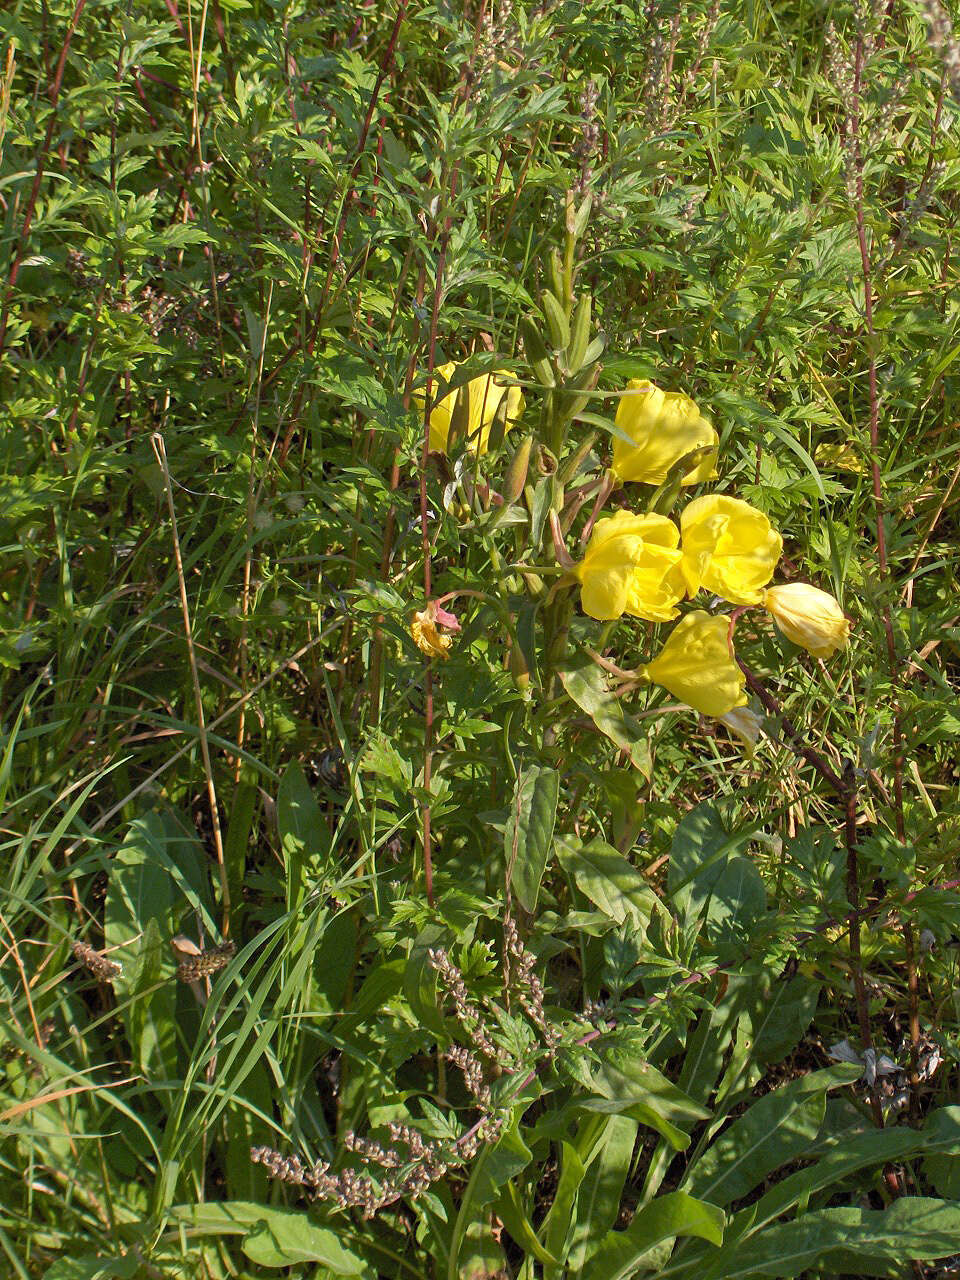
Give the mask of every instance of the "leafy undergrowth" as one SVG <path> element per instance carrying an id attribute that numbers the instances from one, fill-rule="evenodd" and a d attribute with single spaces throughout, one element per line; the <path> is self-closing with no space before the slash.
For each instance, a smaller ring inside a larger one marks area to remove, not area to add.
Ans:
<path id="1" fill-rule="evenodd" d="M 62 1280 L 259 1277 L 684 1278 L 948 1275 L 960 1250 L 958 755 L 957 429 L 960 50 L 940 4 L 546 2 L 378 5 L 271 0 L 18 1 L 1 13 L 3 491 L 0 1040 L 0 1241 L 4 1275 Z"/>

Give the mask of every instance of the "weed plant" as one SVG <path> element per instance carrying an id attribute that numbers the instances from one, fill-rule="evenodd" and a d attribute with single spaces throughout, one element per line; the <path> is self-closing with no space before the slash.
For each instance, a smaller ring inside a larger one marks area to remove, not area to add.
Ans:
<path id="1" fill-rule="evenodd" d="M 948 1276 L 960 1255 L 958 653 L 960 45 L 940 0 L 395 1 L 334 0 L 10 0 L 0 15 L 0 357 L 3 568 L 1 607 L 0 1274 L 19 1280 L 505 1278 Z M 747 505 L 770 550 L 763 581 L 689 575 L 695 514 L 715 499 Z M 680 442 L 660 468 L 623 463 L 630 446 L 662 448 L 667 418 L 641 440 L 636 423 L 663 390 Z M 796 617 L 763 592 L 806 583 Z"/>

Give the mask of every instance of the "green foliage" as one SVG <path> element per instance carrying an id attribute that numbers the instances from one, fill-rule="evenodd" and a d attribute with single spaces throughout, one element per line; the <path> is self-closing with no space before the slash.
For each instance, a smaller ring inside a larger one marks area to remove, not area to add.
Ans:
<path id="1" fill-rule="evenodd" d="M 16 2 L 0 15 L 0 393 L 3 892 L 0 904 L 0 1270 L 22 1280 L 299 1277 L 578 1278 L 897 1275 L 960 1252 L 957 974 L 957 671 L 958 106 L 949 73 L 957 42 L 911 6 L 559 3 L 307 4 L 300 0 Z M 752 503 L 783 533 L 780 579 L 819 583 L 854 619 L 852 643 L 825 663 L 810 658 L 754 610 L 735 620 L 760 740 L 749 750 L 643 677 L 671 624 L 584 616 L 571 575 L 596 514 L 681 511 L 703 449 L 684 453 L 659 485 L 613 485 L 608 473 L 623 388 L 634 377 L 692 396 L 720 436 L 716 490 Z M 498 407 L 482 450 L 472 395 L 495 370 Z M 425 425 L 449 412 L 446 451 L 425 448 Z M 523 414 L 512 422 L 506 384 L 523 389 Z"/>

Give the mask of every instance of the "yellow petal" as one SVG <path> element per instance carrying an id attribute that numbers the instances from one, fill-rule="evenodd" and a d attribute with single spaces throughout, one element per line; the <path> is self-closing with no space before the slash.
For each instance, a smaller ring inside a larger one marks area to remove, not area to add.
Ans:
<path id="1" fill-rule="evenodd" d="M 763 603 L 784 635 L 794 643 L 819 658 L 828 658 L 848 642 L 850 626 L 837 600 L 830 594 L 804 582 L 775 585 L 764 592 Z"/>
<path id="2" fill-rule="evenodd" d="M 445 395 L 434 403 L 430 413 L 430 449 L 436 452 L 446 452 L 453 412 L 455 407 L 457 391 Z M 435 368 L 431 380 L 430 397 L 434 399 L 440 389 L 451 381 L 457 368 L 453 362 L 447 362 Z M 413 390 L 411 398 L 421 409 L 426 405 L 425 388 Z"/>
<path id="3" fill-rule="evenodd" d="M 592 532 L 583 560 L 575 570 L 581 584 L 581 604 L 585 613 L 599 620 L 612 620 L 626 613 L 653 621 L 667 621 L 676 616 L 675 604 L 683 597 L 684 584 L 680 568 L 679 535 L 675 525 L 664 516 L 619 511 L 615 515 L 598 521 Z"/>
<path id="4" fill-rule="evenodd" d="M 508 370 L 498 369 L 472 379 L 437 399 L 430 412 L 430 449 L 436 452 L 447 452 L 450 432 L 457 404 L 466 396 L 466 447 L 479 454 L 487 452 L 490 432 L 495 416 L 505 402 L 505 429 L 517 420 L 523 411 L 524 401 L 521 389 L 515 385 L 514 375 Z M 461 366 L 453 362 L 448 362 L 435 368 L 431 389 L 431 398 L 452 381 Z M 425 404 L 424 388 L 412 392 L 412 400 L 422 408 Z"/>
<path id="5" fill-rule="evenodd" d="M 704 715 L 717 718 L 746 703 L 744 691 L 745 677 L 731 654 L 728 641 L 729 617 L 711 616 L 700 609 L 685 615 L 672 631 L 659 655 L 643 669 L 648 678 L 665 688 L 677 698 Z"/>
<path id="6" fill-rule="evenodd" d="M 723 495 L 709 494 L 690 502 L 681 515 L 684 577 L 691 597 L 702 587 L 732 603 L 743 605 L 759 604 L 763 589 L 772 577 L 782 552 L 782 539 L 764 514 L 743 501 Z"/>
<path id="7" fill-rule="evenodd" d="M 693 400 L 679 392 L 665 393 L 653 383 L 645 380 L 633 380 L 628 383 L 629 394 L 620 398 L 615 423 L 630 439 L 630 444 L 618 436 L 613 439 L 613 469 L 622 480 L 661 484 L 670 468 L 686 454 L 698 448 L 713 446 L 713 451 L 682 479 L 683 486 L 699 483 L 715 475 L 716 449 L 720 440 L 711 424 L 702 416 Z"/>

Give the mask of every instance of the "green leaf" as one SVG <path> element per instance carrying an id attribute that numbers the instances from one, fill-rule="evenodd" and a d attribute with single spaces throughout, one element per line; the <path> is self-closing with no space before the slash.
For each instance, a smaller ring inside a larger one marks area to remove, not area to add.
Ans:
<path id="1" fill-rule="evenodd" d="M 822 1124 L 827 1092 L 850 1082 L 861 1074 L 857 1066 L 839 1064 L 802 1077 L 758 1100 L 711 1144 L 692 1168 L 684 1181 L 684 1188 L 692 1194 L 722 1206 L 745 1196 L 774 1170 L 804 1154 L 814 1142 Z"/>
<path id="2" fill-rule="evenodd" d="M 778 1183 L 743 1214 L 749 1221 L 749 1234 L 752 1235 L 796 1205 L 806 1203 L 815 1192 L 836 1185 L 860 1168 L 881 1168 L 885 1163 L 907 1159 L 920 1154 L 925 1156 L 925 1169 L 933 1161 L 941 1159 L 956 1162 L 956 1153 L 960 1152 L 960 1106 L 940 1108 L 931 1114 L 922 1129 L 918 1130 L 903 1126 L 868 1131 L 835 1141 L 835 1145 L 810 1166 L 800 1170 Z"/>
<path id="3" fill-rule="evenodd" d="M 566 1261 L 571 1280 L 589 1280 L 589 1272 L 585 1265 L 616 1221 L 619 1213 L 623 1189 L 629 1171 L 639 1124 L 632 1118 L 621 1115 L 591 1118 L 581 1128 L 600 1135 L 594 1141 L 592 1155 L 578 1193 L 574 1225 Z"/>
<path id="4" fill-rule="evenodd" d="M 658 899 L 641 874 L 624 856 L 600 839 L 595 839 L 584 845 L 573 837 L 559 836 L 556 843 L 559 861 L 578 889 L 605 914 L 619 925 L 629 920 L 639 929 L 649 924 L 651 913 L 657 906 Z"/>
<path id="5" fill-rule="evenodd" d="M 608 1097 L 641 1099 L 656 1107 L 664 1117 L 679 1125 L 690 1125 L 710 1118 L 711 1113 L 680 1089 L 640 1055 L 639 1037 L 632 1037 L 628 1031 L 626 1035 L 615 1033 L 610 1042 L 603 1045 L 599 1051 L 600 1062 L 591 1075 L 597 1091 Z"/>
<path id="6" fill-rule="evenodd" d="M 682 1236 L 696 1236 L 716 1245 L 721 1245 L 725 1220 L 722 1210 L 711 1204 L 705 1203 L 682 1191 L 676 1191 L 661 1196 L 638 1210 L 628 1228 L 622 1232 L 610 1231 L 590 1261 L 590 1280 L 625 1280 L 636 1273 L 637 1266 L 645 1254 L 660 1242 Z"/>
<path id="7" fill-rule="evenodd" d="M 307 782 L 300 764 L 294 760 L 286 769 L 281 780 L 277 797 L 277 820 L 284 860 L 286 878 L 288 910 L 293 911 L 301 904 L 308 891 L 310 881 L 318 877 L 325 868 L 329 859 L 330 835 L 322 813 Z"/>
<path id="8" fill-rule="evenodd" d="M 334 1276 L 373 1278 L 374 1272 L 359 1256 L 341 1245 L 334 1231 L 316 1225 L 305 1211 L 277 1209 L 246 1201 L 227 1202 L 177 1206 L 171 1209 L 171 1217 L 189 1227 L 195 1235 L 212 1237 L 238 1235 L 244 1236 L 241 1247 L 248 1258 L 259 1265 L 276 1268 L 310 1262 L 323 1264 Z"/>
<path id="9" fill-rule="evenodd" d="M 457 1280 L 461 1273 L 459 1268 L 461 1246 L 470 1228 L 479 1221 L 483 1209 L 500 1194 L 501 1188 L 530 1163 L 533 1155 L 519 1135 L 516 1117 L 510 1128 L 504 1131 L 495 1145 L 483 1148 L 474 1163 L 469 1181 L 463 1195 L 451 1239 L 448 1266 L 449 1280 Z"/>
<path id="10" fill-rule="evenodd" d="M 566 1142 L 561 1142 L 560 1175 L 551 1207 L 541 1229 L 541 1234 L 547 1251 L 560 1261 L 556 1266 L 550 1265 L 544 1267 L 544 1280 L 558 1280 L 560 1273 L 560 1264 L 565 1256 L 567 1243 L 573 1223 L 573 1216 L 577 1193 L 585 1173 L 585 1168 L 576 1147 Z"/>
<path id="11" fill-rule="evenodd" d="M 902 1197 L 881 1211 L 852 1208 L 833 1208 L 809 1212 L 793 1222 L 774 1225 L 747 1242 L 738 1241 L 704 1258 L 695 1272 L 698 1280 L 751 1280 L 755 1277 L 796 1277 L 821 1263 L 830 1271 L 863 1276 L 861 1266 L 868 1258 L 888 1260 L 897 1265 L 896 1274 L 902 1273 L 903 1264 L 912 1260 L 932 1261 L 955 1253 L 960 1235 L 960 1204 L 921 1197 Z"/>
<path id="12" fill-rule="evenodd" d="M 139 1261 L 136 1255 L 132 1252 L 120 1258 L 72 1257 L 58 1259 L 44 1272 L 42 1280 L 133 1280 L 139 1270 Z"/>
<path id="13" fill-rule="evenodd" d="M 619 701 L 608 689 L 602 672 L 595 662 L 583 650 L 579 650 L 558 668 L 558 674 L 568 695 L 591 719 L 599 731 L 628 755 L 631 764 L 649 781 L 652 769 L 648 735 L 638 720 L 624 711 Z"/>
<path id="14" fill-rule="evenodd" d="M 556 770 L 531 764 L 523 769 L 518 776 L 504 835 L 507 883 L 516 895 L 524 909 L 531 913 L 535 910 L 542 877 L 550 854 L 559 795 L 560 778 Z"/>
<path id="15" fill-rule="evenodd" d="M 430 950 L 446 944 L 449 939 L 449 931 L 441 925 L 431 924 L 425 927 L 413 942 L 403 973 L 403 988 L 412 1012 L 419 1022 L 440 1036 L 445 1033 L 445 1027 L 437 996 L 437 973 L 430 962 L 428 954 Z"/>
<path id="16" fill-rule="evenodd" d="M 133 822 L 110 864 L 104 923 L 105 943 L 124 967 L 112 983 L 120 1002 L 121 1014 L 140 1069 L 147 1075 L 174 1078 L 177 1074 L 176 1026 L 177 987 L 171 942 L 191 905 L 201 911 L 209 928 L 211 921 L 205 905 L 205 874 L 198 842 L 168 813 L 151 813 Z"/>

